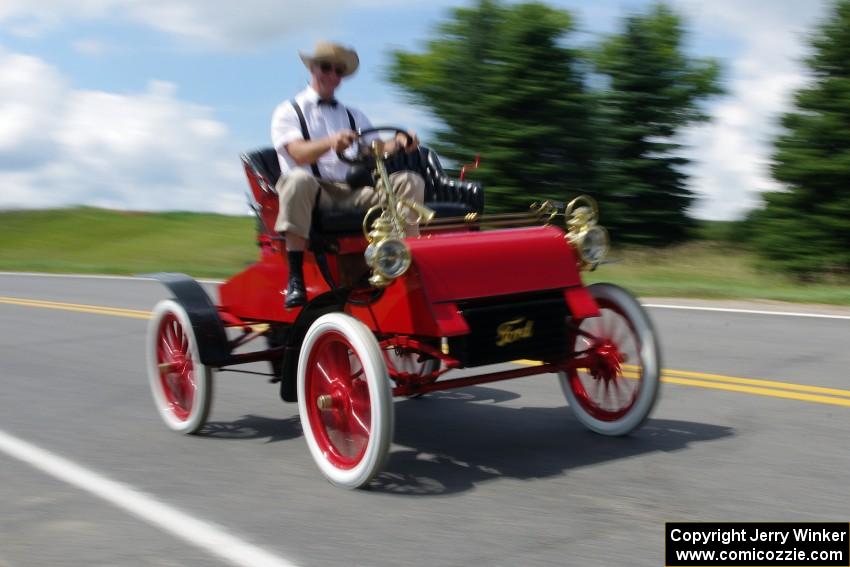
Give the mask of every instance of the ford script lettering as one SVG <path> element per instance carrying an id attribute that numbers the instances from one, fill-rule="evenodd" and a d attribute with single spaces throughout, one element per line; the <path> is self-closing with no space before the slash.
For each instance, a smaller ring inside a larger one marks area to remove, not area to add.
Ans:
<path id="1" fill-rule="evenodd" d="M 513 343 L 519 340 L 531 338 L 533 335 L 533 327 L 534 321 L 528 321 L 524 318 L 514 319 L 500 324 L 497 329 L 497 340 L 496 345 L 500 347 Z"/>

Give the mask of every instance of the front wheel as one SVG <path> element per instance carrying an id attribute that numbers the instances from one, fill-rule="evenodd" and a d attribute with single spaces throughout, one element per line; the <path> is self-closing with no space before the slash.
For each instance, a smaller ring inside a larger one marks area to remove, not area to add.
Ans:
<path id="1" fill-rule="evenodd" d="M 594 432 L 611 436 L 625 435 L 640 426 L 650 413 L 658 397 L 660 380 L 660 353 L 654 329 L 648 316 L 636 299 L 623 288 L 611 284 L 599 283 L 587 287 L 600 308 L 600 316 L 584 319 L 572 336 L 572 346 L 577 357 L 583 357 L 587 362 L 586 367 L 559 372 L 558 379 L 570 406 L 579 421 Z"/>
<path id="2" fill-rule="evenodd" d="M 394 412 L 388 372 L 379 344 L 370 330 L 357 320 L 343 313 L 330 313 L 319 318 L 310 327 L 301 346 L 297 375 L 297 388 L 300 419 L 309 450 L 322 473 L 335 485 L 351 489 L 364 486 L 381 470 L 392 443 Z"/>
<path id="3" fill-rule="evenodd" d="M 147 365 L 149 381 L 155 405 L 162 419 L 171 430 L 186 434 L 194 434 L 205 424 L 209 414 L 212 397 L 212 370 L 201 363 L 197 339 L 187 312 L 179 303 L 173 300 L 163 300 L 155 306 L 148 328 L 147 347 Z"/>

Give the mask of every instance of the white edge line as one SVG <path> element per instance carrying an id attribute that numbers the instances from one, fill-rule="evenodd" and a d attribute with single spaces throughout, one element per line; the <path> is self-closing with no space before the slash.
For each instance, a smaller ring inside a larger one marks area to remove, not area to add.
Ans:
<path id="1" fill-rule="evenodd" d="M 814 318 L 837 319 L 850 320 L 850 315 L 836 315 L 779 311 L 757 310 L 753 310 L 729 308 L 703 307 L 695 306 L 685 306 L 658 304 L 643 304 L 644 307 L 653 308 L 670 309 L 733 313 L 767 315 L 802 317 Z"/>
<path id="2" fill-rule="evenodd" d="M 196 518 L 128 485 L 112 480 L 0 430 L 0 451 L 45 473 L 105 500 L 156 527 L 234 565 L 242 567 L 294 567 L 293 563 L 229 534 L 225 528 Z"/>
<path id="3" fill-rule="evenodd" d="M 644 307 L 653 308 L 686 310 L 765 315 L 787 316 L 831 319 L 850 320 L 850 315 L 836 315 L 779 311 L 753 310 L 730 308 L 708 307 L 675 305 L 659 304 L 643 304 Z M 54 277 L 59 278 L 71 278 L 117 280 L 151 280 L 154 278 L 142 276 L 118 276 L 83 274 L 56 274 L 29 272 L 0 272 L 0 276 Z M 222 284 L 224 280 L 202 279 L 197 281 L 205 284 L 218 285 Z"/>

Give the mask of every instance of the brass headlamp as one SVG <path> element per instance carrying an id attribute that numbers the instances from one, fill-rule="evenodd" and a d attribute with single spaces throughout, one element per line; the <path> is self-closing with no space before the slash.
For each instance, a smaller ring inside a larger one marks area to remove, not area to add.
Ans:
<path id="1" fill-rule="evenodd" d="M 606 229 L 597 224 L 599 211 L 596 201 L 587 195 L 582 195 L 570 201 L 564 212 L 567 231 L 566 237 L 577 251 L 582 269 L 595 269 L 605 258 L 609 250 L 609 237 Z"/>
<path id="2" fill-rule="evenodd" d="M 367 264 L 373 270 L 368 282 L 377 287 L 385 287 L 408 270 L 411 264 L 411 257 L 409 249 L 402 239 L 406 236 L 405 227 L 410 224 L 417 224 L 421 222 L 430 222 L 435 213 L 431 209 L 412 201 L 397 198 L 389 182 L 389 178 L 384 161 L 384 141 L 374 140 L 371 147 L 377 168 L 378 176 L 375 189 L 384 193 L 381 204 L 374 206 L 367 211 L 363 221 L 363 232 L 369 244 L 364 254 Z M 369 229 L 369 220 L 376 211 L 382 212 L 374 221 Z M 408 220 L 407 215 L 408 210 L 415 212 L 418 216 L 413 220 Z"/>

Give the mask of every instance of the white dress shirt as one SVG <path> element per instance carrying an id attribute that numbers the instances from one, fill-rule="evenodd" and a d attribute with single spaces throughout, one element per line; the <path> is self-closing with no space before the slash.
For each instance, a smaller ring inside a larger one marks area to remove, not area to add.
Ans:
<path id="1" fill-rule="evenodd" d="M 327 104 L 318 105 L 319 95 L 312 87 L 308 87 L 303 91 L 297 94 L 295 98 L 303 113 L 311 140 L 318 140 L 343 129 L 350 129 L 350 123 L 346 107 L 339 102 L 335 107 Z M 299 168 L 312 173 L 311 165 L 298 166 L 286 149 L 286 145 L 294 141 L 303 139 L 301 125 L 291 102 L 287 100 L 278 105 L 273 114 L 271 126 L 271 138 L 280 163 L 281 175 L 285 176 L 294 169 Z M 317 163 L 322 180 L 343 181 L 350 166 L 340 161 L 334 150 L 330 150 L 319 158 Z M 363 113 L 353 108 L 348 108 L 355 120 L 355 130 L 371 128 L 371 123 Z"/>

